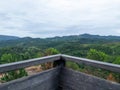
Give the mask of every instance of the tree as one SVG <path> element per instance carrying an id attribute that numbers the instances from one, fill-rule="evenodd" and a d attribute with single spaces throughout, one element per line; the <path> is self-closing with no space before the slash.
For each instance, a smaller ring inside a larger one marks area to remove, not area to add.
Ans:
<path id="1" fill-rule="evenodd" d="M 115 61 L 112 63 L 116 64 L 120 64 L 120 56 L 119 56 L 117 57 L 116 57 Z"/>
<path id="2" fill-rule="evenodd" d="M 91 73 L 94 69 L 94 73 L 93 74 L 107 79 L 108 80 L 115 81 L 115 77 L 116 79 L 117 80 L 119 81 L 120 80 L 119 76 L 120 76 L 119 74 L 115 74 L 115 76 L 112 72 L 105 70 L 101 69 L 97 69 L 92 67 L 88 69 L 91 70 Z M 101 61 L 110 62 L 112 61 L 110 59 L 109 61 L 109 56 L 103 52 L 95 50 L 96 49 L 90 49 L 90 50 L 87 55 L 87 58 Z M 116 64 L 120 63 L 119 60 L 120 62 L 120 57 L 118 57 L 115 61 L 114 63 L 118 63 Z"/>
<path id="3" fill-rule="evenodd" d="M 13 59 L 11 58 L 13 58 L 11 54 L 4 54 L 1 56 L 1 60 L 0 64 L 8 63 L 13 62 Z"/>
<path id="4" fill-rule="evenodd" d="M 45 55 L 43 56 L 54 55 L 59 53 L 59 51 L 57 49 L 53 48 L 49 48 L 45 50 Z M 53 63 L 49 62 L 48 62 L 44 64 L 42 64 L 43 69 L 48 69 L 53 67 Z"/>
<path id="5" fill-rule="evenodd" d="M 80 70 L 79 65 L 76 63 L 72 62 L 68 62 L 67 61 L 66 66 L 75 70 Z"/>
<path id="6" fill-rule="evenodd" d="M 54 48 L 49 48 L 45 50 L 45 56 L 57 54 L 61 53 L 56 49 Z"/>
<path id="7" fill-rule="evenodd" d="M 87 58 L 96 60 L 101 61 L 107 61 L 109 57 L 108 55 L 103 52 L 95 50 L 96 49 L 90 49 L 90 50 L 87 54 Z"/>
<path id="8" fill-rule="evenodd" d="M 20 70 L 11 71 L 4 73 L 2 78 L 0 79 L 4 82 L 9 81 L 19 78 L 20 78 L 24 76 L 27 76 L 27 72 L 23 69 L 18 69 Z M 7 63 L 13 62 L 18 60 L 17 59 L 16 55 L 8 54 L 3 54 L 1 58 L 2 64 Z"/>

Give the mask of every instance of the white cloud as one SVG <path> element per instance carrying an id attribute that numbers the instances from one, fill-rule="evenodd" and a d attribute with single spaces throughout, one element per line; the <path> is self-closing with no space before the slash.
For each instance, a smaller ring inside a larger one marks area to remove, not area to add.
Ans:
<path id="1" fill-rule="evenodd" d="M 120 0 L 0 0 L 0 34 L 14 35 L 23 36 L 42 37 L 54 36 L 59 35 L 65 35 L 83 33 L 102 34 L 107 34 L 105 35 L 111 34 L 118 35 L 116 30 L 120 30 L 120 25 L 119 27 L 120 21 L 120 11 L 119 13 L 120 7 Z M 108 32 L 104 30 L 109 30 L 109 34 Z"/>

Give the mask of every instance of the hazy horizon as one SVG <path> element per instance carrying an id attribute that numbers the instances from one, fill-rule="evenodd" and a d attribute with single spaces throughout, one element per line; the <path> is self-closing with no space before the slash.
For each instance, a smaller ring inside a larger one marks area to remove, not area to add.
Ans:
<path id="1" fill-rule="evenodd" d="M 60 36 L 77 35 L 86 33 L 96 35 L 109 36 L 107 35 L 120 36 L 120 0 L 59 0 L 32 0 L 18 0 L 20 1 L 14 0 L 0 0 L 0 35 L 6 35 L 24 37 L 37 37 L 42 38 Z"/>
<path id="2" fill-rule="evenodd" d="M 25 36 L 22 37 L 14 35 L 2 35 L 5 36 L 10 36 L 22 38 L 30 37 L 31 38 L 44 38 L 42 39 L 49 38 L 59 37 L 70 36 L 75 36 L 89 34 L 87 35 L 92 35 L 105 36 L 116 36 L 120 37 L 120 35 L 102 35 L 94 34 L 85 33 L 81 34 L 77 34 L 71 35 L 73 34 L 69 35 L 57 36 L 45 37 L 37 37 Z M 0 35 L 1 37 L 1 33 Z"/>

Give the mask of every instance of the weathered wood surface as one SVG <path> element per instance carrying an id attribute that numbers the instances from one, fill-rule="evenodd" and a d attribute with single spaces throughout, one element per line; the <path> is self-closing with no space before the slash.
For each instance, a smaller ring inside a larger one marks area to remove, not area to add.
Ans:
<path id="1" fill-rule="evenodd" d="M 62 58 L 66 61 L 71 61 L 75 62 L 79 64 L 86 64 L 84 65 L 92 66 L 97 68 L 101 68 L 106 70 L 110 70 L 111 71 L 120 73 L 120 65 L 110 63 L 102 62 L 94 60 L 87 59 L 83 58 L 76 57 L 67 55 L 62 55 Z"/>
<path id="2" fill-rule="evenodd" d="M 60 85 L 63 89 L 61 90 L 120 90 L 120 84 L 111 82 L 103 79 L 101 79 L 97 77 L 89 75 L 76 71 L 72 70 L 73 69 L 63 68 L 61 74 L 60 81 Z"/>
<path id="3" fill-rule="evenodd" d="M 4 84 L 0 85 L 0 90 L 57 90 L 58 86 L 58 82 L 59 78 L 58 80 L 60 69 L 60 67 L 56 67 L 56 68 L 51 69 L 40 73 L 38 74 L 26 77 L 12 81 L 8 82 Z"/>
<path id="4" fill-rule="evenodd" d="M 16 70 L 22 68 L 28 67 L 29 66 L 36 65 L 48 62 L 52 62 L 61 60 L 68 61 L 72 61 L 80 64 L 84 64 L 86 65 L 95 67 L 104 69 L 109 70 L 111 71 L 120 73 L 120 65 L 113 64 L 104 62 L 97 61 L 88 59 L 82 58 L 71 56 L 60 54 L 56 55 L 54 55 L 45 57 L 32 59 L 18 62 L 11 63 L 0 65 L 0 73 L 12 70 Z"/>
<path id="5" fill-rule="evenodd" d="M 48 56 L 45 57 L 32 59 L 22 61 L 11 63 L 0 65 L 0 73 L 12 70 L 17 70 L 18 69 L 27 67 L 40 64 L 48 62 L 52 62 L 55 61 L 60 60 L 60 54 L 56 55 Z"/>
<path id="6" fill-rule="evenodd" d="M 98 78 L 94 76 L 89 75 L 69 69 L 64 67 L 65 65 L 65 61 L 72 61 L 78 63 L 87 65 L 99 68 L 101 68 L 112 71 L 120 73 L 120 65 L 117 65 L 103 62 L 92 60 L 81 58 L 65 55 L 57 54 L 59 55 L 54 55 L 40 58 L 32 59 L 18 62 L 6 64 L 0 65 L 0 73 L 12 70 L 16 70 L 22 68 L 28 67 L 29 66 L 36 65 L 48 62 L 54 62 L 54 66 L 55 68 L 42 72 L 36 75 L 26 77 L 12 81 L 8 82 L 4 84 L 0 85 L 0 90 L 116 90 L 120 90 L 120 84 L 107 81 L 103 79 Z M 62 70 L 61 68 L 62 66 Z M 58 88 L 59 86 L 59 89 Z"/>

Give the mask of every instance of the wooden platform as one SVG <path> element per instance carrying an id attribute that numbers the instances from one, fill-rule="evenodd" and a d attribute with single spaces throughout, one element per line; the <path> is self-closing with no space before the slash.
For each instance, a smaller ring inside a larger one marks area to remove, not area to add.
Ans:
<path id="1" fill-rule="evenodd" d="M 22 79 L 19 79 L 5 83 L 1 85 L 0 86 L 0 90 L 120 90 L 120 84 L 118 83 L 108 81 L 91 75 L 88 75 L 84 73 L 72 70 L 73 69 L 67 68 L 65 66 L 65 62 L 68 61 L 73 61 L 78 63 L 82 63 L 99 68 L 103 68 L 107 70 L 109 70 L 120 73 L 120 65 L 118 65 L 107 63 L 81 58 L 66 55 L 62 55 L 61 54 L 57 55 L 49 56 L 46 57 L 34 59 L 23 61 L 12 63 L 8 64 L 0 65 L 0 73 L 12 70 L 16 70 L 17 69 L 34 65 L 38 65 L 42 63 L 50 62 L 54 62 L 54 68 L 41 72 L 37 74 L 21 78 Z"/>

